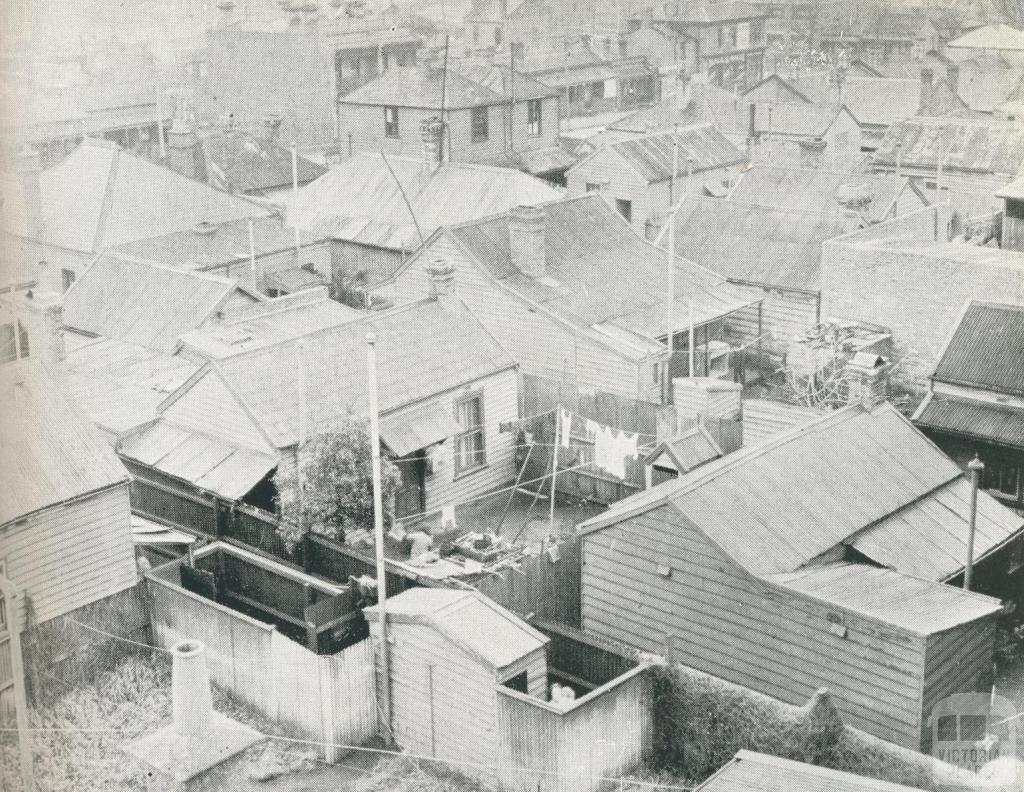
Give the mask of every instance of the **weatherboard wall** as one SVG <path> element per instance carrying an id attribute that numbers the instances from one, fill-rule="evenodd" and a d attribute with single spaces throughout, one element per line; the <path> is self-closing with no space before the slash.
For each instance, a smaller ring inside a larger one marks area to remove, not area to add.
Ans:
<path id="1" fill-rule="evenodd" d="M 821 686 L 829 688 L 846 723 L 883 739 L 914 749 L 920 747 L 921 693 L 926 651 L 925 639 L 766 584 L 748 575 L 673 507 L 666 505 L 583 537 L 582 620 L 584 631 L 649 652 L 664 653 L 666 636 L 673 635 L 675 657 L 684 664 L 795 705 L 804 705 Z"/>

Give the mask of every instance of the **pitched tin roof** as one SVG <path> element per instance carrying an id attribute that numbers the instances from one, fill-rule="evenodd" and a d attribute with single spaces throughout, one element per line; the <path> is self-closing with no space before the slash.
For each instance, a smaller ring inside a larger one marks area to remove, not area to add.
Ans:
<path id="1" fill-rule="evenodd" d="M 615 503 L 609 510 L 579 526 L 586 534 L 667 504 L 685 515 L 740 565 L 756 576 L 793 572 L 840 544 L 851 544 L 876 563 L 932 580 L 945 580 L 963 568 L 968 515 L 967 484 L 960 469 L 887 403 L 869 411 L 858 404 L 842 409 L 758 445 L 747 447 L 685 475 Z M 979 559 L 1022 530 L 1024 520 L 983 493 L 978 494 L 979 525 L 976 548 Z"/>
<path id="2" fill-rule="evenodd" d="M 640 137 L 632 138 L 613 143 L 609 147 L 629 163 L 646 182 L 653 183 L 671 179 L 673 172 L 673 144 L 677 147 L 678 161 L 675 173 L 677 177 L 687 174 L 688 158 L 692 158 L 694 173 L 745 163 L 747 157 L 712 124 L 702 124 Z"/>
<path id="3" fill-rule="evenodd" d="M 527 623 L 478 592 L 440 588 L 417 587 L 388 598 L 387 613 L 389 623 L 417 623 L 431 625 L 456 645 L 498 670 L 511 664 L 546 645 L 549 639 L 531 627 Z M 365 609 L 364 613 L 372 621 L 379 621 L 381 608 L 376 605 Z"/>
<path id="4" fill-rule="evenodd" d="M 1024 32 L 1003 23 L 997 23 L 976 29 L 946 44 L 947 48 L 970 48 L 1019 51 L 1024 51 Z"/>
<path id="5" fill-rule="evenodd" d="M 1015 123 L 961 118 L 931 118 L 917 117 L 900 121 L 890 126 L 874 155 L 875 164 L 895 167 L 897 150 L 902 166 L 935 169 L 941 150 L 945 169 L 1014 175 L 1019 172 L 1024 161 L 1024 126 Z"/>
<path id="6" fill-rule="evenodd" d="M 357 154 L 331 169 L 327 174 L 300 190 L 298 198 L 289 203 L 289 221 L 307 231 L 361 244 L 392 249 L 414 250 L 421 244 L 416 221 L 425 241 L 439 226 L 456 224 L 506 211 L 517 205 L 530 205 L 560 198 L 562 194 L 546 182 L 514 169 L 446 162 L 430 173 L 425 172 L 421 159 L 405 157 L 385 157 L 378 154 Z M 402 190 L 412 207 L 415 223 L 402 194 Z M 377 273 L 377 279 L 386 279 L 393 272 Z"/>
<path id="7" fill-rule="evenodd" d="M 787 288 L 814 293 L 820 288 L 821 255 L 823 242 L 857 229 L 860 223 L 859 216 L 851 212 L 803 212 L 782 208 L 687 195 L 676 217 L 675 230 L 675 248 L 678 253 L 732 280 Z"/>
<path id="8" fill-rule="evenodd" d="M 182 270 L 106 253 L 96 258 L 64 295 L 64 322 L 67 327 L 93 334 L 114 338 L 165 352 L 173 351 L 180 335 L 198 328 L 234 295 L 253 301 L 239 292 L 235 281 L 201 273 Z"/>
<path id="9" fill-rule="evenodd" d="M 489 89 L 498 94 L 521 101 L 538 98 L 557 97 L 560 93 L 547 85 L 517 71 L 513 73 L 509 67 L 496 64 L 467 64 L 455 66 L 459 72 L 468 79 Z"/>
<path id="10" fill-rule="evenodd" d="M 1024 449 L 1024 410 L 1010 406 L 966 399 L 959 399 L 943 394 L 930 393 L 913 417 L 915 425 L 924 428 L 965 437 Z"/>
<path id="11" fill-rule="evenodd" d="M 843 87 L 842 100 L 853 116 L 861 125 L 878 126 L 888 126 L 898 121 L 914 115 L 918 109 L 920 97 L 920 81 L 913 79 L 883 78 L 850 78 L 845 81 Z"/>
<path id="12" fill-rule="evenodd" d="M 509 213 L 447 229 L 491 275 L 528 300 L 540 304 L 569 323 L 585 330 L 599 329 L 607 338 L 631 339 L 638 358 L 649 354 L 660 346 L 652 340 L 664 334 L 664 292 L 665 254 L 638 236 L 620 216 L 599 195 L 591 194 L 577 198 L 544 204 L 545 228 L 545 278 L 537 279 L 522 274 L 512 261 L 509 239 Z M 692 298 L 695 323 L 700 325 L 752 304 L 749 296 L 712 272 L 682 258 L 677 258 L 676 282 L 681 330 L 686 322 Z"/>
<path id="13" fill-rule="evenodd" d="M 972 301 L 966 308 L 943 353 L 933 376 L 935 380 L 986 389 L 1024 397 L 1024 306 L 980 301 Z"/>
<path id="14" fill-rule="evenodd" d="M 252 192 L 292 186 L 293 180 L 291 151 L 269 140 L 236 130 L 205 136 L 201 141 L 206 167 L 205 182 L 220 189 L 240 193 Z M 298 155 L 296 164 L 299 185 L 305 184 L 324 174 L 328 169 Z"/>
<path id="15" fill-rule="evenodd" d="M 89 420 L 73 404 L 62 382 L 35 359 L 30 358 L 0 366 L 0 395 L 4 408 L 0 413 L 0 476 L 5 484 L 0 490 L 0 525 L 42 509 L 128 480 L 128 474 L 112 449 Z"/>
<path id="16" fill-rule="evenodd" d="M 443 97 L 445 111 L 506 103 L 510 101 L 510 97 L 478 83 L 449 68 L 446 77 L 444 70 L 423 66 L 411 67 L 391 67 L 371 81 L 348 93 L 339 101 L 344 104 L 411 107 L 441 110 Z"/>
<path id="17" fill-rule="evenodd" d="M 47 243 L 77 251 L 96 252 L 121 244 L 190 228 L 201 222 L 217 223 L 241 218 L 265 216 L 270 213 L 255 203 L 230 195 L 129 154 L 111 142 L 86 139 L 72 154 L 40 175 L 43 235 Z M 21 236 L 28 236 L 26 220 L 22 217 L 8 218 L 10 231 Z"/>
<path id="18" fill-rule="evenodd" d="M 275 447 L 286 448 L 298 442 L 300 426 L 300 402 L 305 404 L 305 425 L 323 430 L 350 414 L 363 415 L 366 411 L 366 334 L 372 331 L 377 337 L 379 408 L 383 414 L 514 367 L 515 362 L 461 303 L 424 300 L 222 359 L 205 376 L 221 376 Z M 178 400 L 179 408 L 189 396 L 187 390 Z"/>

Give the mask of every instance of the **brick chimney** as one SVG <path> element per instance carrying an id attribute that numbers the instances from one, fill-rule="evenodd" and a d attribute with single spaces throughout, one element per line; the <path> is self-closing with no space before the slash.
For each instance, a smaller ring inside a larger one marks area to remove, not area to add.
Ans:
<path id="1" fill-rule="evenodd" d="M 425 269 L 429 280 L 430 298 L 438 301 L 442 307 L 447 307 L 456 297 L 455 269 L 453 264 L 449 259 L 438 258 L 432 260 L 426 264 Z"/>
<path id="2" fill-rule="evenodd" d="M 800 150 L 800 167 L 807 169 L 812 169 L 816 170 L 822 168 L 823 154 L 828 142 L 817 136 L 816 138 L 808 140 L 799 140 L 798 143 Z"/>
<path id="3" fill-rule="evenodd" d="M 928 113 L 931 104 L 931 100 L 933 92 L 934 73 L 931 67 L 922 67 L 921 72 L 920 95 L 918 113 Z"/>
<path id="4" fill-rule="evenodd" d="M 264 134 L 265 139 L 271 143 L 277 143 L 282 122 L 282 115 L 275 113 L 269 113 L 264 116 L 263 122 Z"/>
<path id="5" fill-rule="evenodd" d="M 168 158 L 167 163 L 171 169 L 180 174 L 190 178 L 200 180 L 204 174 L 200 164 L 201 144 L 190 123 L 181 118 L 175 118 L 167 135 Z"/>
<path id="6" fill-rule="evenodd" d="M 512 209 L 509 218 L 509 236 L 511 261 L 524 275 L 536 279 L 545 276 L 545 212 L 538 207 L 521 205 Z"/>
<path id="7" fill-rule="evenodd" d="M 443 137 L 444 125 L 439 117 L 431 117 L 424 120 L 420 126 L 423 165 L 426 172 L 431 173 L 439 167 L 443 159 Z"/>
<path id="8" fill-rule="evenodd" d="M 858 352 L 847 364 L 848 383 L 847 392 L 847 402 L 851 404 L 859 401 L 866 409 L 870 410 L 888 399 L 889 373 L 892 367 L 888 359 L 872 352 Z"/>

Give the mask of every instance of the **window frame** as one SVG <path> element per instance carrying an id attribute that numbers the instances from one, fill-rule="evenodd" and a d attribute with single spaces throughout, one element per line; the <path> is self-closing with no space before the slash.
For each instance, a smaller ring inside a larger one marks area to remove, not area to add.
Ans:
<path id="1" fill-rule="evenodd" d="M 481 105 L 470 108 L 470 121 L 471 143 L 481 143 L 489 141 L 489 106 L 485 105 Z"/>
<path id="2" fill-rule="evenodd" d="M 456 422 L 460 428 L 460 432 L 453 437 L 454 474 L 456 478 L 484 468 L 487 464 L 486 426 L 484 399 L 484 394 L 482 390 L 476 390 L 461 395 L 454 400 L 453 409 Z M 479 422 L 476 426 L 465 428 L 460 421 L 460 412 L 463 405 L 476 401 L 479 415 Z M 479 448 L 472 448 L 468 453 L 463 450 L 462 444 L 473 436 L 479 436 Z M 468 457 L 473 460 L 469 465 L 462 462 Z"/>
<path id="3" fill-rule="evenodd" d="M 631 199 L 615 198 L 615 209 L 620 216 L 630 224 L 632 224 L 633 216 L 633 202 Z M 623 208 L 625 208 L 626 212 L 622 212 Z"/>
<path id="4" fill-rule="evenodd" d="M 540 137 L 543 132 L 543 100 L 539 98 L 527 100 L 527 132 L 529 136 L 536 137 Z"/>
<path id="5" fill-rule="evenodd" d="M 387 138 L 396 139 L 400 138 L 400 130 L 398 106 L 384 106 L 384 136 Z"/>

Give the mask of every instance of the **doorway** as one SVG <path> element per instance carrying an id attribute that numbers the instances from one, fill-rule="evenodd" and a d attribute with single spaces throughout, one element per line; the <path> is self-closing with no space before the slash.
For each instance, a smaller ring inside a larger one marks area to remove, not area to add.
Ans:
<path id="1" fill-rule="evenodd" d="M 425 507 L 426 451 L 422 449 L 412 454 L 393 461 L 400 473 L 400 483 L 396 495 L 395 514 L 400 518 L 422 513 Z"/>

